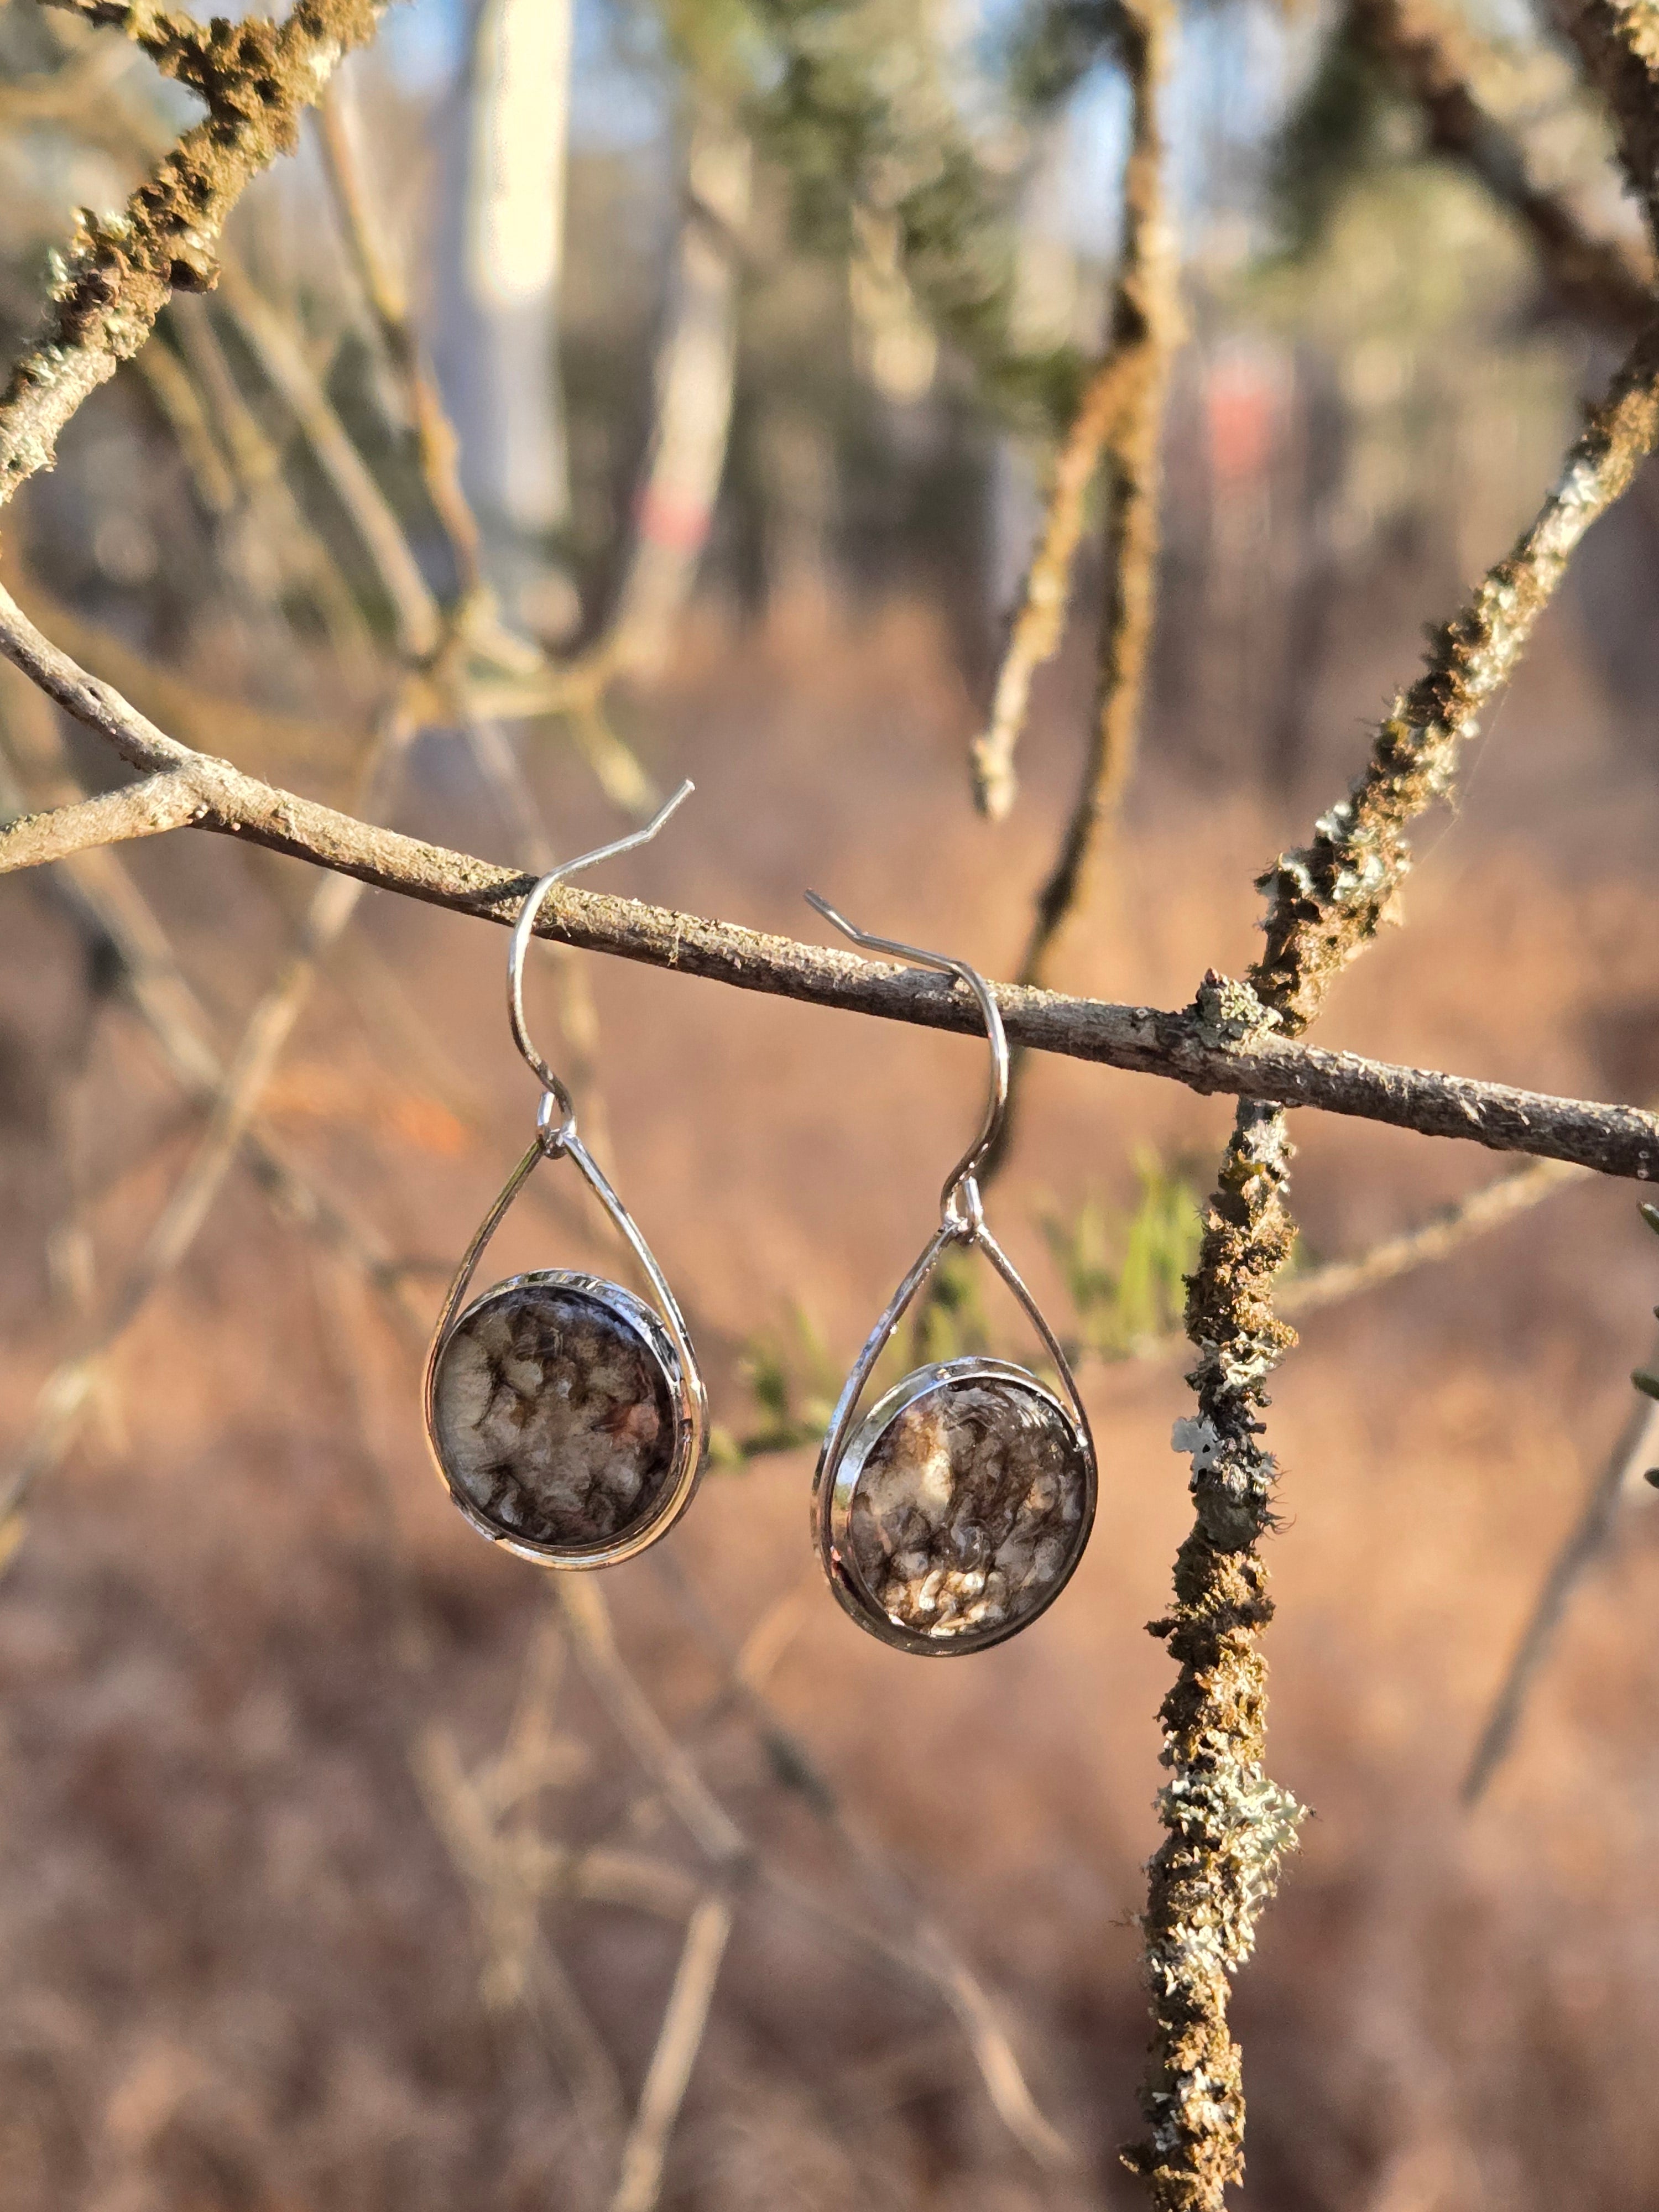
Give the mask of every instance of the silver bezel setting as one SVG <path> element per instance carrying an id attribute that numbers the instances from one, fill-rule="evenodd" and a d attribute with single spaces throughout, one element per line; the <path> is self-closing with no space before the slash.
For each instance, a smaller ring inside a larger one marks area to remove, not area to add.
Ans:
<path id="1" fill-rule="evenodd" d="M 1098 1480 L 1092 1440 L 1060 1397 L 1025 1368 L 990 1356 L 969 1355 L 913 1370 L 887 1391 L 865 1415 L 830 1466 L 821 1463 L 814 1492 L 815 1539 L 827 1578 L 842 1609 L 875 1639 L 910 1655 L 940 1657 L 963 1656 L 990 1648 L 1021 1632 L 1038 1619 L 1065 1588 L 1086 1548 L 1097 1510 Z M 880 1604 L 862 1577 L 851 1540 L 852 1507 L 869 1458 L 895 1419 L 919 1400 L 965 1382 L 1010 1382 L 1040 1400 L 1060 1419 L 1084 1478 L 1083 1509 L 1062 1570 L 1036 1606 L 1001 1623 L 931 1635 L 895 1620 Z"/>
<path id="2" fill-rule="evenodd" d="M 699 1385 L 690 1375 L 657 1311 L 625 1286 L 586 1273 L 549 1269 L 530 1271 L 503 1279 L 473 1300 L 447 1323 L 434 1348 L 428 1370 L 427 1426 L 433 1456 L 453 1502 L 474 1529 L 515 1556 L 544 1565 L 589 1568 L 615 1565 L 635 1555 L 665 1532 L 689 1504 L 700 1480 L 706 1456 L 706 1431 Z M 632 1334 L 665 1384 L 674 1430 L 670 1471 L 653 1502 L 635 1521 L 608 1540 L 581 1546 L 537 1543 L 498 1525 L 481 1511 L 445 1460 L 437 1416 L 437 1394 L 445 1356 L 453 1338 L 471 1320 L 509 1295 L 530 1286 L 550 1288 L 588 1301 Z"/>

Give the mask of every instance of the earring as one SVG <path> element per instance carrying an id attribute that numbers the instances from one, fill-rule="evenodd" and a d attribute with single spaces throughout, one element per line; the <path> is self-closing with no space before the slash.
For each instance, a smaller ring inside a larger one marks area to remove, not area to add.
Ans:
<path id="1" fill-rule="evenodd" d="M 1023 1630 L 1057 1597 L 1083 1554 L 1094 1518 L 1097 1488 L 1096 1455 L 1087 1418 L 1066 1356 L 1024 1282 L 987 1226 L 977 1176 L 1001 1128 L 1008 1099 L 1009 1054 L 1000 1010 L 986 981 L 964 962 L 865 933 L 811 891 L 813 908 L 859 946 L 956 975 L 975 994 L 984 1018 L 992 1058 L 992 1085 L 981 1129 L 943 1187 L 940 1224 L 879 1318 L 841 1393 L 820 1455 L 813 1486 L 813 1536 L 828 1581 L 845 1611 L 882 1643 L 914 1654 L 953 1656 L 986 1649 Z M 945 1251 L 958 1245 L 982 1250 L 1031 1321 L 1053 1364 L 1068 1405 L 1026 1370 L 1003 1359 L 972 1355 L 917 1369 L 886 1392 L 854 1428 L 857 1406 L 881 1353 Z"/>
<path id="2" fill-rule="evenodd" d="M 568 877 L 648 842 L 694 787 L 687 781 L 646 828 L 550 872 L 531 890 L 511 936 L 507 997 L 514 1041 L 543 1086 L 535 1138 L 482 1222 L 452 1282 L 428 1352 L 423 1384 L 426 1425 L 433 1454 L 455 1504 L 477 1530 L 520 1556 L 557 1567 L 592 1568 L 624 1560 L 663 1534 L 689 1504 L 702 1469 L 708 1420 L 703 1381 L 682 1314 L 655 1259 L 614 1189 L 579 1137 L 572 1096 L 530 1040 L 523 1007 L 523 965 L 534 924 L 550 890 Z M 538 1164 L 566 1158 L 574 1163 L 638 1260 L 656 1300 L 656 1310 L 622 1285 L 585 1273 L 544 1269 L 508 1278 L 461 1308 L 484 1249 Z"/>

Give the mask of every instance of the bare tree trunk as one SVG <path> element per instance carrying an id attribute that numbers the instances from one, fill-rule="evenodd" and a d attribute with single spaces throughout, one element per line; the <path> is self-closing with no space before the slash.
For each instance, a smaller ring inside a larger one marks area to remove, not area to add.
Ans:
<path id="1" fill-rule="evenodd" d="M 450 157 L 459 172 L 441 283 L 434 359 L 460 443 L 463 484 L 483 526 L 485 568 L 507 611 L 538 632 L 556 635 L 572 628 L 577 611 L 570 585 L 551 560 L 549 540 L 568 523 L 569 507 L 568 459 L 557 349 L 565 210 L 573 16 L 571 0 L 484 0 L 477 21 L 468 90 Z"/>
<path id="2" fill-rule="evenodd" d="M 689 594 L 712 524 L 727 449 L 736 366 L 738 246 L 750 212 L 751 162 L 749 142 L 724 118 L 704 112 L 693 124 L 688 157 L 688 209 L 680 231 L 667 325 L 658 354 L 653 438 L 636 507 L 634 544 L 611 622 L 617 664 L 648 676 L 665 658 L 675 618 Z"/>

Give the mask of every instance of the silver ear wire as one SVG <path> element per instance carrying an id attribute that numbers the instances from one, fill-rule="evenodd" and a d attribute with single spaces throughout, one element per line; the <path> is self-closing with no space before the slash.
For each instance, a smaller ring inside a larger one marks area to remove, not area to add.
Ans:
<path id="1" fill-rule="evenodd" d="M 963 960 L 875 935 L 858 928 L 815 891 L 805 892 L 806 902 L 836 928 L 858 945 L 956 976 L 969 988 L 981 1008 L 991 1054 L 991 1084 L 981 1130 L 945 1182 L 941 1193 L 942 1218 L 949 1224 L 983 1226 L 977 1180 L 978 1173 L 997 1142 L 1006 1113 L 1010 1079 L 1010 1054 L 1000 1009 L 986 978 Z"/>
<path id="2" fill-rule="evenodd" d="M 527 895 L 510 939 L 507 971 L 507 1007 L 513 1037 L 519 1050 L 550 1097 L 556 1102 L 562 1119 L 557 1131 L 550 1129 L 550 1114 L 538 1118 L 544 1148 L 552 1154 L 566 1147 L 575 1133 L 575 1106 L 569 1091 L 537 1048 L 529 1034 L 523 1003 L 523 976 L 527 948 L 544 904 L 552 890 L 569 877 L 629 852 L 653 840 L 696 787 L 687 778 L 643 828 L 561 865 L 542 877 Z"/>

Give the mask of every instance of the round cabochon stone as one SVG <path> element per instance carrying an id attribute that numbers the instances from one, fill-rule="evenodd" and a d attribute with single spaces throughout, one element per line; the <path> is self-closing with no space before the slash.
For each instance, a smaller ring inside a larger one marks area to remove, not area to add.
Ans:
<path id="1" fill-rule="evenodd" d="M 1066 1576 L 1084 1535 L 1088 1493 L 1087 1464 L 1075 1430 L 1058 1405 L 1037 1384 L 1005 1376 L 960 1376 L 941 1381 L 903 1406 L 889 1421 L 867 1454 L 854 1489 L 849 1514 L 850 1547 L 865 1589 L 891 1620 L 909 1631 L 944 1639 L 1008 1627 L 1037 1613 Z"/>
<path id="2" fill-rule="evenodd" d="M 451 1481 L 489 1528 L 513 1540 L 551 1549 L 580 1549 L 613 1540 L 649 1513 L 673 1471 L 678 1432 L 670 1383 L 660 1357 L 641 1330 L 592 1294 L 562 1280 L 531 1277 L 488 1294 L 462 1316 L 445 1344 L 434 1379 L 434 1417 L 441 1460 Z"/>

